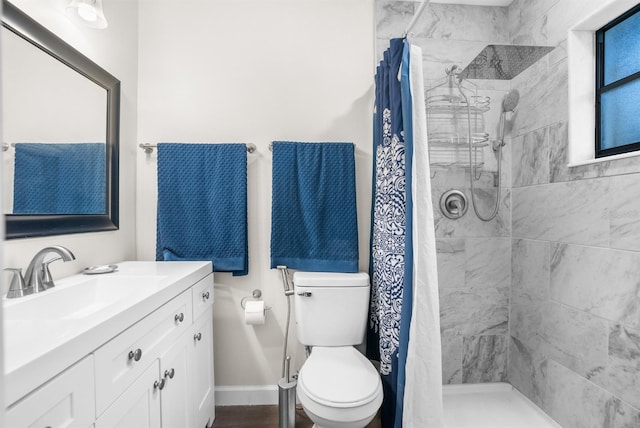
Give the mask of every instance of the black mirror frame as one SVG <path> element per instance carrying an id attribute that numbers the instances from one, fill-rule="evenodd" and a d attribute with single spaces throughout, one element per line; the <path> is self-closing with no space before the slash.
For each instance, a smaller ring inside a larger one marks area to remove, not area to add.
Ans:
<path id="1" fill-rule="evenodd" d="M 12 239 L 78 233 L 117 230 L 119 223 L 119 131 L 120 109 L 120 81 L 95 63 L 6 0 L 3 0 L 2 26 L 92 81 L 107 91 L 106 161 L 107 183 L 107 213 L 98 215 L 6 215 L 6 239 Z"/>

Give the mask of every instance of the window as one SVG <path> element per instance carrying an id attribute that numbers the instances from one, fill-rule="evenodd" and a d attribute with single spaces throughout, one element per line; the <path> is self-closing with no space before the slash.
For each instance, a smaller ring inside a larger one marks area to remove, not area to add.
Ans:
<path id="1" fill-rule="evenodd" d="M 595 66 L 596 78 L 595 157 L 598 158 L 640 150 L 640 4 L 633 8 L 596 31 L 596 57 Z"/>

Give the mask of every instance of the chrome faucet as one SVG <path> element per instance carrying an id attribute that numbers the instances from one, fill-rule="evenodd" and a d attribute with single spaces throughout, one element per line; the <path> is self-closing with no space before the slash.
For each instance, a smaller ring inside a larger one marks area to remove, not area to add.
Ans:
<path id="1" fill-rule="evenodd" d="M 32 290 L 33 293 L 37 293 L 53 287 L 55 285 L 51 274 L 49 270 L 49 264 L 53 262 L 61 259 L 66 262 L 76 259 L 71 251 L 64 247 L 60 246 L 50 246 L 38 251 L 31 261 L 27 269 L 24 277 L 25 287 Z M 51 253 L 58 254 L 59 257 L 55 257 L 45 262 L 45 257 Z"/>

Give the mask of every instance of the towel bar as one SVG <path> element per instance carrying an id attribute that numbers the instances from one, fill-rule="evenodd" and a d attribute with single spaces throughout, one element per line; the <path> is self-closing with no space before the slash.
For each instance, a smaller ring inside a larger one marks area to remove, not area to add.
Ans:
<path id="1" fill-rule="evenodd" d="M 157 148 L 157 144 L 146 143 L 142 143 L 138 145 L 146 154 L 150 154 L 153 153 L 154 148 Z M 256 149 L 256 148 L 255 144 L 251 143 L 247 143 L 246 145 L 248 154 L 249 153 L 254 153 Z"/>
<path id="2" fill-rule="evenodd" d="M 273 142 L 270 142 L 268 146 L 269 151 L 273 151 Z M 356 151 L 359 151 L 357 150 L 359 149 L 355 148 Z"/>

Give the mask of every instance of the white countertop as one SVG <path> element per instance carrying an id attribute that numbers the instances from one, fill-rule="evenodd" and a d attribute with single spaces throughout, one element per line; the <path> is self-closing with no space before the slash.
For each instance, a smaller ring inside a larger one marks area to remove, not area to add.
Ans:
<path id="1" fill-rule="evenodd" d="M 54 288 L 38 294 L 15 299 L 3 299 L 4 327 L 5 398 L 7 404 L 11 404 L 84 357 L 212 272 L 210 262 L 120 262 L 116 272 L 102 275 L 77 275 L 62 279 L 56 279 Z M 48 305 L 38 310 L 38 303 L 45 301 Z M 82 303 L 73 302 L 76 295 Z M 93 284 L 82 289 L 83 284 Z"/>

